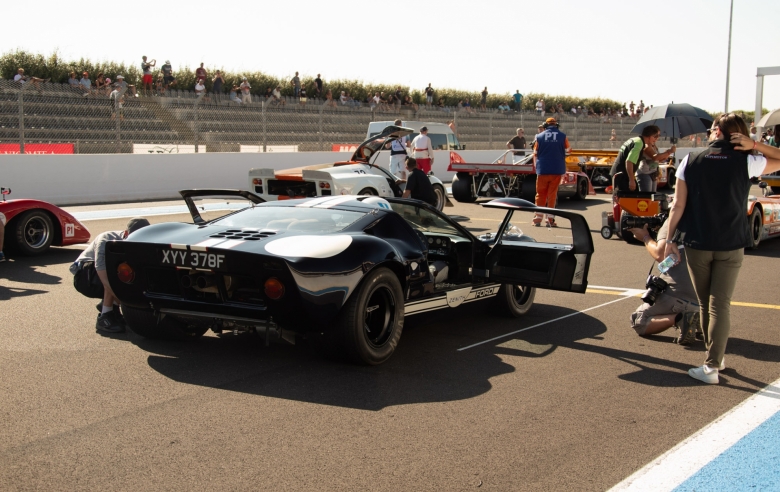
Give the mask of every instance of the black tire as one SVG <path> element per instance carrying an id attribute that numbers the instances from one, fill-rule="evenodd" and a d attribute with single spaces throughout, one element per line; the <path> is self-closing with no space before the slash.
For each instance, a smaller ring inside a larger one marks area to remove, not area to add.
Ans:
<path id="1" fill-rule="evenodd" d="M 369 196 L 376 196 L 379 194 L 372 188 L 363 188 L 358 194 L 358 195 Z"/>
<path id="2" fill-rule="evenodd" d="M 461 179 L 454 177 L 452 183 L 452 194 L 454 199 L 462 203 L 472 203 L 476 201 L 477 197 L 472 194 L 471 178 L 465 179 Z"/>
<path id="3" fill-rule="evenodd" d="M 752 212 L 749 218 L 749 222 L 751 237 L 751 244 L 748 249 L 755 249 L 758 247 L 761 240 L 761 236 L 763 231 L 763 215 L 758 207 L 754 207 Z"/>
<path id="4" fill-rule="evenodd" d="M 400 282 L 393 272 L 385 268 L 378 268 L 367 275 L 342 308 L 334 323 L 332 333 L 333 341 L 341 355 L 354 362 L 369 365 L 378 365 L 388 360 L 395 351 L 403 329 L 404 319 L 404 297 Z"/>
<path id="5" fill-rule="evenodd" d="M 577 183 L 576 191 L 572 198 L 573 200 L 580 201 L 584 201 L 588 194 L 588 180 L 582 177 L 579 177 Z"/>
<path id="6" fill-rule="evenodd" d="M 536 188 L 536 175 L 526 175 L 523 179 L 521 187 L 521 198 L 533 203 L 535 202 Z"/>
<path id="7" fill-rule="evenodd" d="M 28 256 L 41 254 L 48 250 L 54 238 L 54 230 L 52 221 L 48 214 L 41 210 L 29 210 L 16 217 L 13 222 L 13 236 L 14 240 L 13 249 L 20 254 Z"/>
<path id="8" fill-rule="evenodd" d="M 609 226 L 605 226 L 601 228 L 601 236 L 605 239 L 611 239 L 611 238 L 613 234 L 613 230 Z"/>
<path id="9" fill-rule="evenodd" d="M 439 211 L 443 211 L 446 204 L 447 199 L 446 192 L 443 186 L 438 184 L 432 185 L 434 193 L 436 197 L 436 204 L 433 206 Z"/>
<path id="10" fill-rule="evenodd" d="M 668 173 L 666 188 L 672 188 L 675 186 L 676 182 L 676 175 L 674 170 L 669 170 Z"/>
<path id="11" fill-rule="evenodd" d="M 505 314 L 511 317 L 519 317 L 527 313 L 533 304 L 536 289 L 532 287 L 527 287 L 519 285 L 507 284 L 502 284 L 497 295 L 496 300 L 499 309 Z"/>
<path id="12" fill-rule="evenodd" d="M 164 317 L 159 323 L 153 311 L 133 308 L 128 306 L 122 306 L 122 311 L 128 327 L 135 333 L 145 338 L 152 339 L 175 340 L 191 340 L 201 337 L 208 329 L 208 327 L 196 326 L 190 326 L 169 316 Z"/>

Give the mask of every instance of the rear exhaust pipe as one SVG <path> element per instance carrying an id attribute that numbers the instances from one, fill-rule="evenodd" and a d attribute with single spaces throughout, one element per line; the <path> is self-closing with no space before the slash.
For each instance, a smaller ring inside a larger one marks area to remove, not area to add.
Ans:
<path id="1" fill-rule="evenodd" d="M 196 284 L 198 288 L 203 289 L 213 286 L 215 284 L 213 275 L 205 276 L 207 275 L 200 275 L 196 277 Z"/>
<path id="2" fill-rule="evenodd" d="M 183 287 L 188 288 L 192 287 L 193 283 L 192 278 L 190 275 L 184 275 L 183 277 L 182 275 L 180 282 Z"/>

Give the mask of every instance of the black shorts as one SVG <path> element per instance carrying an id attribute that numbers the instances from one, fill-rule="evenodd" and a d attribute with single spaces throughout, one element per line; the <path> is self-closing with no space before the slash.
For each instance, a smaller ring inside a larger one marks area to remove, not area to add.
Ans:
<path id="1" fill-rule="evenodd" d="M 175 77 L 171 76 L 165 76 L 164 75 L 163 80 L 165 84 L 169 84 L 176 81 Z"/>
<path id="2" fill-rule="evenodd" d="M 619 191 L 630 191 L 629 185 L 629 181 L 626 172 L 617 172 L 613 177 L 613 194 Z"/>

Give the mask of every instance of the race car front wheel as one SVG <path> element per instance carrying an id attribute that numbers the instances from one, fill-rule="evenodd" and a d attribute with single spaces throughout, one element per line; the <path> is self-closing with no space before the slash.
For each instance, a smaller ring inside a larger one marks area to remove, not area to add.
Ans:
<path id="1" fill-rule="evenodd" d="M 16 240 L 14 246 L 17 251 L 23 255 L 35 255 L 43 253 L 50 247 L 54 237 L 54 233 L 52 221 L 48 214 L 41 210 L 30 210 L 17 216 L 13 222 L 13 233 Z"/>
<path id="2" fill-rule="evenodd" d="M 519 285 L 507 284 L 502 284 L 496 299 L 499 308 L 506 314 L 512 317 L 519 317 L 527 313 L 533 304 L 536 288 Z"/>
<path id="3" fill-rule="evenodd" d="M 138 309 L 123 305 L 121 309 L 128 326 L 133 332 L 145 338 L 154 339 L 177 340 L 186 340 L 198 338 L 204 334 L 209 328 L 205 327 L 190 326 L 169 316 L 166 316 L 159 320 L 152 310 Z"/>
<path id="4" fill-rule="evenodd" d="M 378 268 L 367 275 L 339 313 L 333 327 L 332 341 L 344 356 L 354 362 L 369 365 L 378 365 L 388 360 L 395 350 L 402 333 L 404 318 L 404 297 L 400 282 L 393 272 L 385 268 Z"/>

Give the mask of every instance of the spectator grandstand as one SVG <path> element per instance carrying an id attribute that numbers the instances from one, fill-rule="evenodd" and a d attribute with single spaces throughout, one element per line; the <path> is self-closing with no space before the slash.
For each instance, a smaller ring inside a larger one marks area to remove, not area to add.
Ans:
<path id="1" fill-rule="evenodd" d="M 93 91 L 86 95 L 68 84 L 50 83 L 23 86 L 10 80 L 0 80 L 0 143 L 73 143 L 75 153 L 133 153 L 133 144 L 185 144 L 205 145 L 208 152 L 237 152 L 242 146 L 297 145 L 299 151 L 330 150 L 334 144 L 357 143 L 364 139 L 369 121 L 397 119 L 445 122 L 456 120 L 461 143 L 471 150 L 502 149 L 517 127 L 533 128 L 547 117 L 532 111 L 509 112 L 494 110 L 467 113 L 452 107 L 400 106 L 383 111 L 365 104 L 329 106 L 323 100 L 311 99 L 304 105 L 295 97 L 284 97 L 285 104 L 271 104 L 262 97 L 253 97 L 253 102 L 237 105 L 224 94 L 197 95 L 193 92 L 172 88 L 161 97 L 126 97 L 123 109 L 123 119 L 112 119 L 115 103 L 102 91 Z M 609 148 L 613 129 L 618 142 L 623 142 L 636 122 L 635 118 L 604 118 L 556 114 L 575 148 Z"/>

